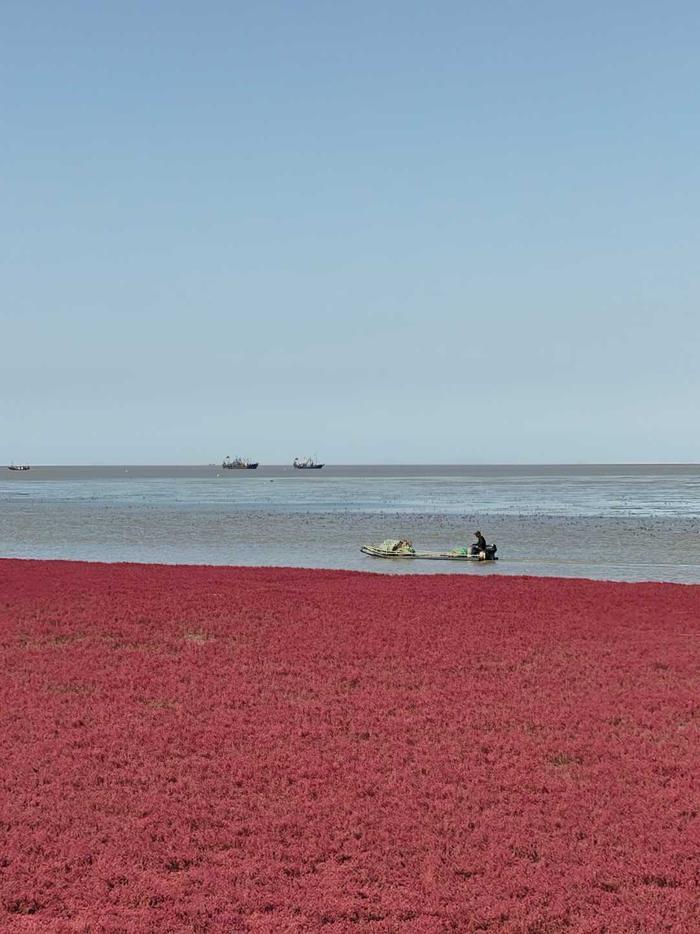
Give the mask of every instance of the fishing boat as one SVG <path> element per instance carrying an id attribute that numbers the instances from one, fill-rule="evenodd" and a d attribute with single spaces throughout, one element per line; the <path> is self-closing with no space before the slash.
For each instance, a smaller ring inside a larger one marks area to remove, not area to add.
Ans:
<path id="1" fill-rule="evenodd" d="M 499 560 L 496 555 L 497 548 L 496 544 L 488 545 L 484 551 L 477 552 L 471 547 L 464 547 L 456 548 L 450 551 L 417 551 L 408 540 L 393 540 L 389 539 L 377 545 L 366 545 L 361 547 L 361 552 L 371 557 L 386 558 L 409 559 L 441 560 L 482 562 Z"/>
<path id="2" fill-rule="evenodd" d="M 9 470 L 18 471 L 28 471 L 31 469 L 29 464 L 17 464 L 11 463 L 8 467 Z"/>
<path id="3" fill-rule="evenodd" d="M 230 456 L 226 456 L 221 465 L 223 469 L 235 470 L 244 469 L 250 470 L 251 469 L 257 469 L 259 465 L 259 462 L 253 462 L 246 458 L 236 457 L 232 459 Z"/>
<path id="4" fill-rule="evenodd" d="M 321 469 L 324 465 L 324 464 L 316 462 L 314 458 L 310 457 L 302 457 L 304 458 L 295 457 L 293 463 L 293 467 L 297 469 Z"/>

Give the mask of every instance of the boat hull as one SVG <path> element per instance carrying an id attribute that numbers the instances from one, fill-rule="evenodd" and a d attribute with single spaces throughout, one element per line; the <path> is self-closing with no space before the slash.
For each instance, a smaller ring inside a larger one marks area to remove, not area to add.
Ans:
<path id="1" fill-rule="evenodd" d="M 294 468 L 300 470 L 317 470 L 322 468 L 326 465 L 322 464 L 305 465 L 303 464 L 293 464 Z"/>
<path id="2" fill-rule="evenodd" d="M 257 469 L 260 463 L 254 463 L 252 464 L 239 465 L 229 464 L 222 464 L 223 469 L 230 470 L 250 470 Z"/>
<path id="3" fill-rule="evenodd" d="M 489 562 L 498 560 L 497 555 L 487 555 L 485 558 L 478 555 L 473 555 L 453 554 L 449 552 L 415 552 L 411 553 L 401 552 L 388 552 L 371 545 L 361 547 L 361 552 L 372 557 L 398 559 L 444 560 L 457 561 L 480 562 Z"/>

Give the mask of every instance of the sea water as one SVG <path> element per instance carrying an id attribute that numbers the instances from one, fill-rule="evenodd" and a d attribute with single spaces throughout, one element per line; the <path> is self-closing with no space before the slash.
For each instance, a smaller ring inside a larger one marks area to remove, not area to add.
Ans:
<path id="1" fill-rule="evenodd" d="M 525 574 L 700 583 L 700 465 L 504 466 L 328 466 L 314 472 L 262 465 L 255 471 L 228 470 L 212 465 L 200 467 L 35 467 L 24 473 L 7 471 L 0 478 L 0 556 L 146 562 L 269 565 L 340 568 L 398 573 Z M 440 550 L 470 544 L 477 528 L 498 545 L 499 563 L 483 564 L 372 559 L 360 553 L 360 545 L 389 538 L 410 538 L 419 549 Z"/>

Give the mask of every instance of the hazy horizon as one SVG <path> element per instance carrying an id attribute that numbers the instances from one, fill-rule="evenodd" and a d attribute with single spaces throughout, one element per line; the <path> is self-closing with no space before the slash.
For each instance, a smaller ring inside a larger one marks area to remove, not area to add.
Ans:
<path id="1" fill-rule="evenodd" d="M 322 460 L 325 468 L 362 467 L 409 467 L 458 468 L 491 467 L 495 468 L 526 467 L 700 467 L 700 462 L 690 461 L 550 461 L 491 462 L 487 461 L 443 462 L 417 461 L 343 461 L 331 463 Z M 184 468 L 221 467 L 221 461 L 163 462 L 147 462 L 125 461 L 123 462 L 94 462 L 86 463 L 74 462 L 38 463 L 29 465 L 34 468 L 98 468 L 131 467 L 156 468 Z M 259 462 L 259 470 L 265 467 L 276 468 L 292 467 L 292 461 L 281 461 Z"/>

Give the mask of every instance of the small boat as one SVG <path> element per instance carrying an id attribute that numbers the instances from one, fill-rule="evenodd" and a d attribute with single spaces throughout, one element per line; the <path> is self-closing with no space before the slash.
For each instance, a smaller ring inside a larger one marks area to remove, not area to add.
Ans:
<path id="1" fill-rule="evenodd" d="M 293 467 L 297 469 L 320 469 L 324 467 L 324 464 L 315 462 L 315 458 L 309 457 L 300 458 L 296 456 L 293 462 Z"/>
<path id="2" fill-rule="evenodd" d="M 27 464 L 23 464 L 17 465 L 13 463 L 8 465 L 8 469 L 15 471 L 28 471 L 32 468 Z"/>
<path id="3" fill-rule="evenodd" d="M 259 462 L 253 462 L 246 458 L 236 457 L 232 459 L 228 455 L 221 464 L 222 468 L 230 470 L 241 469 L 257 469 L 259 465 Z"/>
<path id="4" fill-rule="evenodd" d="M 383 558 L 419 559 L 434 560 L 470 561 L 474 562 L 499 560 L 496 555 L 497 548 L 496 544 L 488 545 L 485 551 L 475 552 L 469 547 L 456 548 L 450 551 L 416 551 L 410 542 L 403 540 L 386 540 L 378 545 L 366 545 L 361 547 L 361 552 L 369 556 Z"/>

